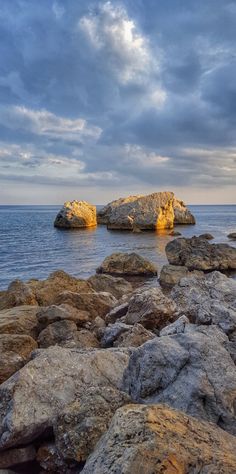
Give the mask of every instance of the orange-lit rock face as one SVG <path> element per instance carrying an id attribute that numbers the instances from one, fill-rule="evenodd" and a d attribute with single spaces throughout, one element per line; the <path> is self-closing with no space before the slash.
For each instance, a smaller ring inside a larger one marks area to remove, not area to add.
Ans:
<path id="1" fill-rule="evenodd" d="M 161 207 L 159 213 L 156 224 L 156 228 L 157 230 L 164 229 L 170 229 L 174 227 L 174 212 L 172 199 L 171 201 L 167 203 L 165 207 Z"/>
<path id="2" fill-rule="evenodd" d="M 55 227 L 66 228 L 83 228 L 92 227 L 96 226 L 97 222 L 96 215 L 96 206 L 90 204 L 84 201 L 69 201 L 65 202 L 62 208 L 56 217 L 54 224 Z"/>

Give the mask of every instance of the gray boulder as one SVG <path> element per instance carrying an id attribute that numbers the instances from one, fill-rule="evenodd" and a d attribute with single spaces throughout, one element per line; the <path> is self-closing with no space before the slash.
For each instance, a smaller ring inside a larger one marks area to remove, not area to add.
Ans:
<path id="1" fill-rule="evenodd" d="M 198 271 L 194 270 L 195 271 L 189 271 L 187 267 L 183 266 L 175 265 L 164 265 L 161 270 L 159 281 L 161 286 L 164 287 L 170 288 L 177 284 L 181 279 L 182 278 L 186 277 L 190 277 L 194 275 L 201 277 L 204 275 L 203 272 Z"/>
<path id="2" fill-rule="evenodd" d="M 133 290 L 132 286 L 128 281 L 123 278 L 116 278 L 110 275 L 106 274 L 96 274 L 98 275 L 94 275 L 88 279 L 88 281 L 96 292 L 108 292 L 112 294 L 115 298 L 119 299 L 124 295 L 128 294 L 129 293 Z"/>

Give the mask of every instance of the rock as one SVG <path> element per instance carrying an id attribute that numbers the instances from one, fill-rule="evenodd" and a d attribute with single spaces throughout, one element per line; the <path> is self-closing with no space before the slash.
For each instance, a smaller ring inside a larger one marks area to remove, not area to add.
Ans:
<path id="1" fill-rule="evenodd" d="M 137 323 L 133 326 L 128 328 L 130 329 L 129 330 L 121 333 L 113 343 L 113 347 L 136 347 L 140 346 L 149 340 L 154 339 L 152 338 L 157 337 L 152 332 L 145 329 L 142 325 Z"/>
<path id="2" fill-rule="evenodd" d="M 199 234 L 199 238 L 207 240 L 213 240 L 214 238 L 215 237 L 211 234 L 209 233 L 205 233 L 200 235 Z"/>
<path id="3" fill-rule="evenodd" d="M 57 215 L 54 224 L 55 227 L 64 228 L 82 228 L 93 227 L 97 225 L 96 212 L 96 206 L 90 204 L 85 201 L 79 201 L 73 200 L 75 201 L 71 201 L 65 202 L 62 208 Z"/>
<path id="4" fill-rule="evenodd" d="M 40 308 L 37 313 L 37 319 L 40 325 L 41 330 L 45 328 L 50 324 L 61 321 L 73 321 L 78 327 L 82 327 L 88 323 L 90 319 L 90 315 L 87 311 L 83 310 L 79 310 L 72 306 L 67 304 L 62 304 L 58 306 L 54 305 L 44 308 Z"/>
<path id="5" fill-rule="evenodd" d="M 173 228 L 174 224 L 194 224 L 195 220 L 193 216 L 182 201 L 178 201 L 172 192 L 158 192 L 146 196 L 142 195 L 134 196 L 130 196 L 126 198 L 121 198 L 110 203 L 98 212 L 98 223 L 107 225 L 109 229 L 133 230 L 137 232 L 137 229 L 144 230 L 151 230 L 167 228 Z"/>
<path id="6" fill-rule="evenodd" d="M 68 304 L 75 307 L 79 310 L 88 311 L 90 319 L 94 319 L 98 316 L 103 317 L 114 307 L 117 302 L 116 298 L 111 294 L 106 292 L 90 293 L 74 293 L 70 291 L 67 291 L 62 293 L 58 296 L 55 303 L 59 305 L 64 304 Z"/>
<path id="7" fill-rule="evenodd" d="M 1 452 L 0 453 L 0 469 L 3 469 L 16 466 L 17 465 L 25 464 L 26 463 L 34 460 L 36 456 L 36 452 L 34 446 L 30 445 L 29 446 L 18 448 L 8 450 Z"/>
<path id="8" fill-rule="evenodd" d="M 87 390 L 93 387 L 110 387 L 120 389 L 124 370 L 128 364 L 129 354 L 128 349 L 97 349 L 91 350 L 67 349 L 56 346 L 48 349 L 40 350 L 32 360 L 6 382 L 0 386 L 0 448 L 4 449 L 29 443 L 47 433 L 52 428 L 54 419 L 72 402 L 78 401 L 85 396 Z"/>
<path id="9" fill-rule="evenodd" d="M 193 269 L 206 271 L 211 270 L 219 270 L 236 269 L 236 249 L 226 244 L 211 244 L 206 240 L 195 236 L 189 239 L 180 238 L 170 241 L 166 247 L 166 253 L 169 263 L 173 265 L 181 265 L 186 266 L 189 270 Z"/>
<path id="10" fill-rule="evenodd" d="M 122 317 L 125 316 L 128 311 L 129 303 L 127 302 L 123 302 L 125 303 L 119 304 L 112 309 L 106 316 L 105 320 L 107 324 L 111 323 L 112 324 Z"/>
<path id="11" fill-rule="evenodd" d="M 62 456 L 58 451 L 55 445 L 55 443 L 51 442 L 46 442 L 42 445 L 41 445 L 37 452 L 37 460 L 40 465 L 43 468 L 43 472 L 67 474 L 69 474 L 69 467 L 67 462 L 66 464 Z"/>
<path id="12" fill-rule="evenodd" d="M 226 276 L 219 272 L 213 272 L 205 275 L 205 277 L 200 279 L 195 277 L 187 278 L 182 279 L 179 284 L 173 288 L 171 295 L 177 305 L 179 314 L 185 314 L 193 322 L 197 324 L 214 324 L 219 326 L 231 339 L 236 332 L 236 281 Z"/>
<path id="13" fill-rule="evenodd" d="M 22 367 L 29 359 L 31 352 L 38 347 L 36 341 L 31 337 L 26 335 L 4 334 L 0 334 L 0 358 L 1 362 L 0 367 L 0 384 L 9 378 Z"/>
<path id="14" fill-rule="evenodd" d="M 0 311 L 0 334 L 21 334 L 30 336 L 36 340 L 39 332 L 39 328 L 38 321 L 36 315 L 38 310 L 38 306 L 19 306 L 17 307 Z"/>
<path id="15" fill-rule="evenodd" d="M 9 285 L 7 290 L 2 292 L 0 296 L 0 310 L 2 310 L 22 305 L 31 305 L 35 306 L 37 303 L 35 296 L 32 291 L 28 286 L 28 285 L 18 280 L 15 280 Z"/>
<path id="16" fill-rule="evenodd" d="M 233 232 L 229 234 L 228 235 L 227 237 L 232 240 L 236 240 L 236 232 Z"/>
<path id="17" fill-rule="evenodd" d="M 116 413 L 107 432 L 98 443 L 93 453 L 88 459 L 82 472 L 84 474 L 156 474 L 160 473 L 173 474 L 195 474 L 199 473 L 210 474 L 234 474 L 236 470 L 236 439 L 212 424 L 205 422 L 201 422 L 180 412 L 161 405 L 128 405 L 119 409 Z"/>
<path id="18" fill-rule="evenodd" d="M 193 271 L 189 271 L 187 267 L 183 266 L 173 265 L 169 265 L 167 264 L 162 267 L 159 280 L 160 285 L 164 287 L 170 288 L 179 283 L 180 279 L 184 277 L 188 277 L 195 276 L 201 277 L 205 274 L 203 272 L 195 270 Z"/>
<path id="19" fill-rule="evenodd" d="M 130 300 L 127 313 L 125 317 L 125 323 L 133 325 L 136 323 L 142 324 L 145 328 L 150 329 L 160 330 L 174 319 L 175 316 L 176 306 L 173 300 L 169 298 L 162 293 L 161 289 L 157 288 L 151 288 L 138 292 L 136 292 Z"/>
<path id="20" fill-rule="evenodd" d="M 138 276 L 142 276 L 149 277 L 157 275 L 157 268 L 150 261 L 135 253 L 114 253 L 109 256 L 105 258 L 101 265 L 96 269 L 97 273 L 105 273 L 115 275 Z"/>
<path id="21" fill-rule="evenodd" d="M 204 327 L 186 324 L 184 333 L 179 333 L 169 336 L 163 336 L 149 341 L 133 351 L 130 358 L 128 367 L 124 375 L 124 382 L 123 386 L 135 402 L 152 403 L 164 403 L 170 406 L 181 410 L 193 416 L 215 423 L 228 432 L 236 435 L 236 418 L 235 414 L 236 392 L 236 367 L 229 353 L 225 347 L 228 338 L 215 326 Z"/>
<path id="22" fill-rule="evenodd" d="M 58 416 L 54 423 L 54 431 L 57 450 L 66 460 L 80 462 L 85 461 L 94 449 L 101 436 L 107 431 L 112 417 L 116 410 L 123 405 L 129 403 L 130 400 L 127 394 L 123 393 L 113 387 L 105 386 L 101 387 L 92 387 L 81 397 L 80 402 L 73 402 L 65 408 L 64 412 Z"/>
<path id="23" fill-rule="evenodd" d="M 105 348 L 108 347 L 112 347 L 112 346 L 114 342 L 122 333 L 130 330 L 130 326 L 126 324 L 119 322 L 117 322 L 113 324 L 109 324 L 106 328 L 100 330 L 101 346 Z"/>
<path id="24" fill-rule="evenodd" d="M 119 299 L 124 295 L 129 293 L 133 291 L 132 285 L 126 280 L 122 278 L 116 278 L 110 275 L 102 274 L 98 274 L 89 278 L 88 281 L 96 292 L 108 292 L 112 294 L 115 298 Z"/>
<path id="25" fill-rule="evenodd" d="M 181 236 L 182 234 L 180 232 L 176 231 L 172 231 L 168 234 L 171 236 Z"/>
<path id="26" fill-rule="evenodd" d="M 160 336 L 169 336 L 175 334 L 184 333 L 185 331 L 185 326 L 190 323 L 189 319 L 184 315 L 180 317 L 175 321 L 175 322 L 163 328 L 160 332 Z"/>
<path id="27" fill-rule="evenodd" d="M 38 341 L 39 347 L 45 348 L 56 345 L 65 346 L 67 343 L 76 341 L 77 331 L 77 325 L 72 321 L 63 320 L 65 321 L 60 321 L 53 323 L 49 325 L 39 334 Z"/>

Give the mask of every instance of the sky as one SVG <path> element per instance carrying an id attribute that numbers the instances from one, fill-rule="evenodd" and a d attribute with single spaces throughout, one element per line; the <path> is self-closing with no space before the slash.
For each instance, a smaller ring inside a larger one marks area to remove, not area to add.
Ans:
<path id="1" fill-rule="evenodd" d="M 61 204 L 66 200 L 83 199 L 96 204 L 102 204 L 122 196 L 172 190 L 189 204 L 236 203 L 236 0 L 132 0 L 110 1 L 68 0 L 1 0 L 0 15 L 0 204 Z"/>

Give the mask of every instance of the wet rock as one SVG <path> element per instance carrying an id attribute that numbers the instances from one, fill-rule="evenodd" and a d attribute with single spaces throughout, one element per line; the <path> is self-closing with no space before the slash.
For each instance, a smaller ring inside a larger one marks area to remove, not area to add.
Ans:
<path id="1" fill-rule="evenodd" d="M 175 316 L 176 306 L 174 301 L 166 296 L 162 293 L 161 289 L 157 288 L 150 288 L 136 293 L 131 297 L 128 308 L 128 311 L 124 319 L 126 324 L 133 324 L 138 323 L 142 324 L 145 328 L 150 329 L 154 329 L 157 331 L 161 330 L 165 326 L 174 320 Z"/>
<path id="2" fill-rule="evenodd" d="M 171 236 L 181 236 L 182 234 L 178 231 L 172 231 L 168 234 Z"/>
<path id="3" fill-rule="evenodd" d="M 199 239 L 200 238 L 207 240 L 213 240 L 214 238 L 215 237 L 211 234 L 209 233 L 206 233 L 199 235 Z"/>
<path id="4" fill-rule="evenodd" d="M 89 458 L 83 470 L 83 474 L 148 474 L 152 473 L 185 474 L 203 473 L 208 474 L 234 474 L 236 470 L 236 439 L 212 424 L 205 422 L 201 422 L 180 412 L 161 405 L 127 405 L 117 411 L 107 432 L 98 443 L 93 453 Z"/>
<path id="5" fill-rule="evenodd" d="M 124 295 L 129 293 L 133 290 L 132 286 L 129 282 L 122 278 L 116 278 L 111 276 L 111 275 L 102 274 L 98 274 L 89 278 L 88 281 L 96 292 L 108 292 L 112 294 L 115 298 L 119 299 Z"/>
<path id="6" fill-rule="evenodd" d="M 219 272 L 212 272 L 199 279 L 195 277 L 187 278 L 182 279 L 179 284 L 173 288 L 171 295 L 177 305 L 179 314 L 184 314 L 193 322 L 197 324 L 213 324 L 217 325 L 228 335 L 230 339 L 236 334 L 236 281 L 226 276 Z"/>
<path id="7" fill-rule="evenodd" d="M 229 234 L 228 235 L 227 237 L 232 240 L 236 240 L 236 232 L 233 232 Z"/>
<path id="8" fill-rule="evenodd" d="M 28 443 L 46 434 L 53 425 L 53 421 L 63 410 L 66 406 L 75 401 L 79 401 L 89 388 L 105 386 L 120 389 L 123 373 L 128 363 L 129 353 L 127 349 L 93 349 L 88 350 L 70 349 L 55 346 L 48 349 L 44 349 L 35 354 L 35 358 L 26 365 L 12 377 L 0 386 L 0 448 L 8 448 Z"/>
<path id="9" fill-rule="evenodd" d="M 13 467 L 17 465 L 25 464 L 26 463 L 34 460 L 36 456 L 36 452 L 34 446 L 30 445 L 29 446 L 18 448 L 8 450 L 0 452 L 0 469 L 4 469 Z"/>
<path id="10" fill-rule="evenodd" d="M 31 337 L 26 335 L 4 334 L 0 334 L 0 384 L 9 378 L 22 367 L 26 364 L 30 357 L 31 352 L 38 347 L 36 341 Z"/>
<path id="11" fill-rule="evenodd" d="M 77 327 L 81 327 L 87 324 L 90 319 L 90 315 L 87 311 L 83 310 L 79 310 L 72 306 L 67 304 L 62 304 L 58 306 L 54 305 L 47 307 L 40 308 L 37 313 L 37 319 L 39 323 L 41 330 L 45 328 L 50 324 L 56 322 L 65 321 L 71 321 L 75 323 Z"/>
<path id="12" fill-rule="evenodd" d="M 25 305 L 32 305 L 34 306 L 38 304 L 34 294 L 27 284 L 24 283 L 19 280 L 15 280 L 9 285 L 7 290 L 2 292 L 0 296 L 0 310 L 8 309 L 16 306 Z"/>
<path id="13" fill-rule="evenodd" d="M 55 227 L 64 228 L 82 228 L 93 227 L 97 225 L 96 212 L 96 206 L 90 204 L 84 201 L 79 201 L 73 200 L 75 201 L 71 201 L 65 202 L 62 208 L 57 215 L 54 224 Z"/>
<path id="14" fill-rule="evenodd" d="M 36 315 L 38 310 L 38 306 L 22 306 L 0 311 L 0 334 L 21 334 L 30 336 L 36 340 L 39 332 L 39 326 L 38 321 Z"/>
<path id="15" fill-rule="evenodd" d="M 228 338 L 215 326 L 204 327 L 187 324 L 183 333 L 160 337 L 146 343 L 132 352 L 127 370 L 124 375 L 124 387 L 135 401 L 146 403 L 164 403 L 198 418 L 213 422 L 232 434 L 236 434 L 236 420 L 234 407 L 236 402 L 236 367 L 226 347 Z"/>
<path id="16" fill-rule="evenodd" d="M 189 271 L 187 267 L 183 266 L 171 265 L 164 265 L 161 270 L 159 281 L 161 286 L 169 288 L 174 286 L 175 285 L 184 277 L 190 277 L 195 275 L 199 277 L 203 277 L 204 273 L 196 270 L 190 271 Z"/>
<path id="17" fill-rule="evenodd" d="M 138 276 L 153 276 L 157 275 L 157 269 L 151 262 L 139 255 L 135 253 L 115 253 L 105 258 L 105 259 L 97 270 L 96 269 L 97 273 L 105 273 L 115 275 Z"/>
<path id="18" fill-rule="evenodd" d="M 181 265 L 185 266 L 189 269 L 201 270 L 205 271 L 212 270 L 219 270 L 236 269 L 236 248 L 232 247 L 227 244 L 210 244 L 207 240 L 200 237 L 195 237 L 195 236 L 189 239 L 181 238 L 173 240 L 166 245 L 166 253 L 169 263 L 173 265 Z"/>
<path id="19" fill-rule="evenodd" d="M 70 291 L 67 291 L 62 293 L 57 297 L 56 302 L 57 305 L 68 304 L 78 309 L 78 310 L 87 311 L 91 320 L 94 320 L 98 316 L 103 317 L 114 307 L 117 302 L 116 298 L 111 294 L 106 292 L 82 293 L 74 293 Z"/>

